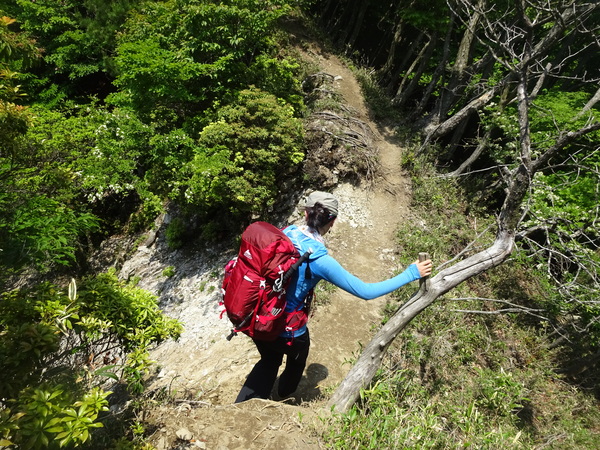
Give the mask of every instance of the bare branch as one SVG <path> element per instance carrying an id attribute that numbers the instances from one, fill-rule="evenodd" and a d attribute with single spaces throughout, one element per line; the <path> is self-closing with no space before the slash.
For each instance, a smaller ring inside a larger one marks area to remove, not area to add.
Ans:
<path id="1" fill-rule="evenodd" d="M 595 131 L 600 130 L 600 121 L 597 121 L 576 131 L 571 131 L 563 133 L 557 140 L 555 144 L 547 150 L 534 161 L 533 160 L 532 168 L 534 172 L 539 170 L 546 165 L 552 157 L 569 144 L 575 141 L 581 137 Z"/>
<path id="2" fill-rule="evenodd" d="M 593 96 L 586 104 L 579 113 L 574 119 L 577 120 L 593 108 L 600 100 L 600 86 Z"/>

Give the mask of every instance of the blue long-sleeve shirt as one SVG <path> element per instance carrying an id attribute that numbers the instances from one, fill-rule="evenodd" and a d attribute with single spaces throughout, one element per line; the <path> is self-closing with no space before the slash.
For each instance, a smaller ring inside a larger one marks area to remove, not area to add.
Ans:
<path id="1" fill-rule="evenodd" d="M 416 265 L 412 264 L 401 274 L 380 282 L 366 283 L 343 268 L 328 252 L 324 244 L 303 233 L 297 226 L 292 225 L 282 231 L 289 237 L 300 254 L 310 251 L 309 265 L 313 277 L 306 279 L 306 263 L 301 265 L 296 275 L 292 277 L 286 293 L 286 311 L 291 312 L 302 308 L 304 300 L 310 291 L 319 281 L 323 279 L 348 292 L 360 298 L 367 300 L 376 298 L 389 293 L 408 283 L 419 279 L 420 275 Z M 305 326 L 294 332 L 294 336 L 302 335 L 306 330 Z M 291 338 L 291 333 L 287 332 L 283 335 Z"/>

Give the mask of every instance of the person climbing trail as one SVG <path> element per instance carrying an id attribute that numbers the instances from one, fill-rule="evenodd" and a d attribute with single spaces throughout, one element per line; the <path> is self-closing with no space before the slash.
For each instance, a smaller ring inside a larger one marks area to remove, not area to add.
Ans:
<path id="1" fill-rule="evenodd" d="M 302 264 L 292 278 L 286 293 L 286 314 L 304 314 L 307 321 L 312 291 L 319 281 L 325 280 L 361 299 L 370 300 L 387 294 L 411 282 L 430 275 L 433 267 L 431 259 L 416 261 L 400 274 L 383 281 L 368 284 L 346 270 L 336 259 L 329 255 L 325 244 L 324 237 L 334 225 L 338 214 L 338 200 L 329 192 L 315 191 L 307 197 L 303 206 L 305 214 L 305 224 L 300 226 L 290 225 L 282 231 L 288 236 L 300 254 L 311 253 L 308 261 Z M 306 365 L 310 346 L 310 336 L 308 327 L 305 323 L 293 331 L 285 331 L 274 341 L 253 340 L 260 355 L 260 359 L 250 372 L 236 399 L 236 403 L 255 398 L 267 399 L 271 394 L 284 356 L 287 356 L 285 367 L 279 378 L 278 395 L 281 399 L 288 397 L 296 391 Z"/>

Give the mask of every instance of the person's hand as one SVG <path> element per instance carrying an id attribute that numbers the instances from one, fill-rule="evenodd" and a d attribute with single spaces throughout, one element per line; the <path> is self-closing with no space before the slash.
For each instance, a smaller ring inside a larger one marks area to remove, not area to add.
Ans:
<path id="1" fill-rule="evenodd" d="M 420 261 L 416 260 L 414 264 L 416 264 L 419 271 L 421 277 L 425 277 L 430 275 L 432 272 L 432 267 L 433 265 L 431 259 L 426 259 L 428 260 Z"/>

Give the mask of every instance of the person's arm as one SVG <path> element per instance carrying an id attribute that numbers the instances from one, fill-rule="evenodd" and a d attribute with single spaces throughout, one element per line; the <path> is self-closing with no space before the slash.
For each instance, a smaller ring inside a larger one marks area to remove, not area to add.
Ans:
<path id="1" fill-rule="evenodd" d="M 318 276 L 348 292 L 360 298 L 367 300 L 373 299 L 389 293 L 406 284 L 421 278 L 421 274 L 416 264 L 411 264 L 405 271 L 398 275 L 389 279 L 380 282 L 370 283 L 366 283 L 346 270 L 331 256 L 326 255 L 310 262 L 311 270 Z"/>

